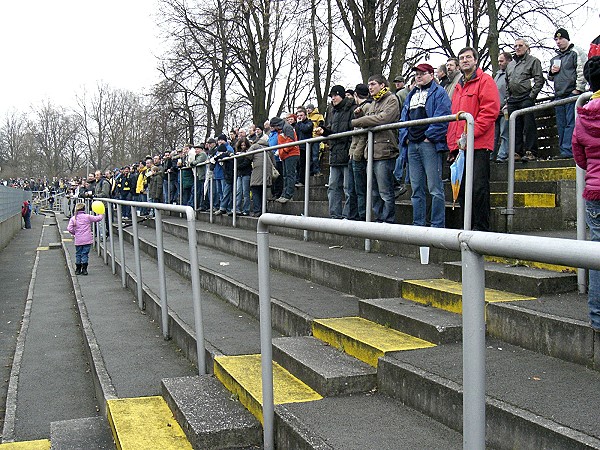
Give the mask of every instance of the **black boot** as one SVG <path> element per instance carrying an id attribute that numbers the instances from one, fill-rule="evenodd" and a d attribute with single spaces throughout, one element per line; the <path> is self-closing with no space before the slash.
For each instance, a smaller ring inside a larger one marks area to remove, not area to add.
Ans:
<path id="1" fill-rule="evenodd" d="M 83 263 L 82 265 L 81 274 L 84 275 L 88 275 L 88 273 L 87 269 L 88 263 Z"/>
<path id="2" fill-rule="evenodd" d="M 76 269 L 75 274 L 77 275 L 81 274 L 82 264 L 76 264 Z"/>

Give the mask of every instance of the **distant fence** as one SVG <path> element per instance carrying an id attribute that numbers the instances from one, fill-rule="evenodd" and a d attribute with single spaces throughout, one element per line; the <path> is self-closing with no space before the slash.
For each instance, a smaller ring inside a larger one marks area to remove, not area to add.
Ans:
<path id="1" fill-rule="evenodd" d="M 22 202 L 26 200 L 32 201 L 32 195 L 31 191 L 26 191 L 19 189 L 12 188 L 0 185 L 0 223 L 16 215 L 21 213 Z"/>

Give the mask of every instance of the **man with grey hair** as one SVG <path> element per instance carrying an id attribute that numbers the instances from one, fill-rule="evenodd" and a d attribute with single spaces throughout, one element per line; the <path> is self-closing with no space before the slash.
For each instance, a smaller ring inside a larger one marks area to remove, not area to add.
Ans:
<path id="1" fill-rule="evenodd" d="M 535 101 L 545 82 L 542 69 L 541 62 L 530 54 L 530 45 L 525 39 L 516 39 L 514 47 L 515 53 L 512 61 L 506 67 L 506 101 L 509 115 L 519 110 L 533 106 Z M 515 125 L 515 160 L 520 160 L 524 162 L 536 160 L 537 154 L 537 132 L 535 120 L 533 113 L 527 113 L 516 118 Z"/>
<path id="2" fill-rule="evenodd" d="M 452 99 L 453 93 L 456 85 L 462 76 L 462 72 L 460 71 L 458 59 L 454 57 L 450 57 L 447 61 L 446 65 L 448 81 L 444 87 L 450 99 Z"/>

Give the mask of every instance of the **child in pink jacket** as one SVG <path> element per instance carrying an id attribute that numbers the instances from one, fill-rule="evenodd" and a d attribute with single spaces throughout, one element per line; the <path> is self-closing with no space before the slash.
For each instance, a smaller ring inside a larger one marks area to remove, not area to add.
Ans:
<path id="1" fill-rule="evenodd" d="M 100 222 L 103 218 L 102 214 L 94 216 L 84 213 L 85 203 L 78 203 L 75 208 L 75 214 L 71 218 L 66 230 L 74 236 L 76 251 L 76 274 L 87 275 L 88 258 L 93 238 L 90 226 L 92 222 Z"/>

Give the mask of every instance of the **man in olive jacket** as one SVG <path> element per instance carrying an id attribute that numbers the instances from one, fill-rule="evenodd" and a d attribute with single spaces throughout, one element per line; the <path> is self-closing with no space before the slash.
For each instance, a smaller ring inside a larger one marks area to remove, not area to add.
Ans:
<path id="1" fill-rule="evenodd" d="M 395 215 L 394 178 L 393 172 L 399 152 L 398 143 L 398 130 L 386 130 L 374 133 L 373 139 L 374 143 L 373 158 L 373 208 L 376 221 L 380 222 L 395 223 Z M 366 128 L 398 122 L 400 114 L 400 107 L 398 99 L 389 89 L 389 84 L 386 78 L 381 75 L 372 75 L 368 81 L 369 92 L 373 100 L 370 108 L 363 115 L 352 120 L 352 127 Z"/>

